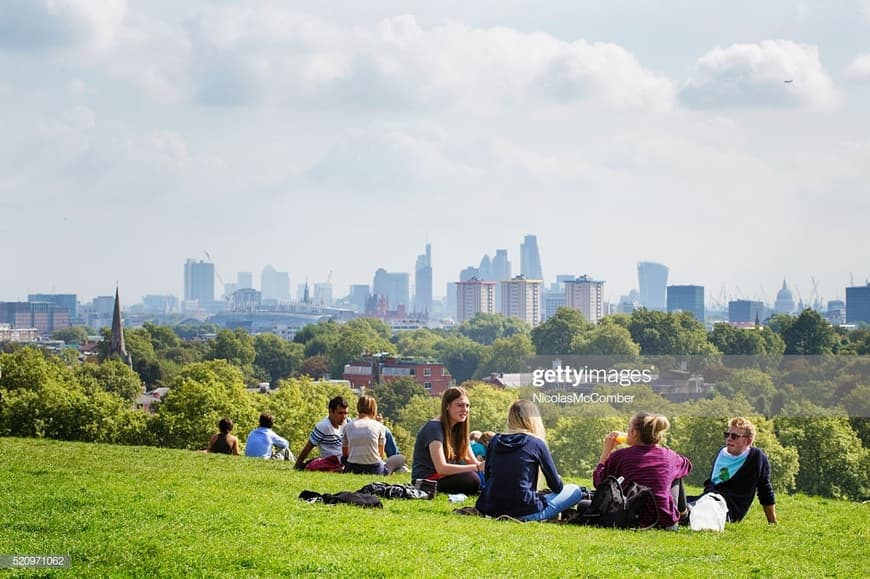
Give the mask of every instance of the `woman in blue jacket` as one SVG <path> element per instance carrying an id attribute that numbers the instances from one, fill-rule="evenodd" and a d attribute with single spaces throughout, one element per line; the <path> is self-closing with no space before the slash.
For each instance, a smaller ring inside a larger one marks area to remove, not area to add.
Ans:
<path id="1" fill-rule="evenodd" d="M 534 403 L 528 400 L 518 400 L 509 409 L 507 424 L 507 432 L 494 436 L 488 445 L 485 464 L 485 486 L 475 506 L 481 513 L 491 516 L 507 515 L 523 521 L 537 521 L 554 518 L 561 512 L 577 504 L 582 499 L 582 492 L 576 484 L 563 484 L 545 441 L 545 433 L 538 409 Z M 539 473 L 542 473 L 551 492 L 545 494 L 537 492 Z"/>

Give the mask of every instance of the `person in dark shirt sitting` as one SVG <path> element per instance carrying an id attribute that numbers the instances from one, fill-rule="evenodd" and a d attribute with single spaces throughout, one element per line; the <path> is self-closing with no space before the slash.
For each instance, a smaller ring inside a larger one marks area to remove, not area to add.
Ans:
<path id="1" fill-rule="evenodd" d="M 756 494 L 763 508 L 769 524 L 777 524 L 774 492 L 770 479 L 770 467 L 768 459 L 764 452 L 752 445 L 756 436 L 756 428 L 753 423 L 742 417 L 731 418 L 725 433 L 725 445 L 714 459 L 711 475 L 704 483 L 704 493 L 718 493 L 724 498 L 728 507 L 728 521 L 735 522 L 742 520 L 748 511 Z"/>
<path id="2" fill-rule="evenodd" d="M 212 436 L 208 444 L 206 451 L 212 453 L 221 453 L 235 455 L 239 455 L 239 447 L 238 438 L 230 433 L 234 425 L 231 419 L 226 417 L 219 420 L 218 427 L 220 432 Z"/>

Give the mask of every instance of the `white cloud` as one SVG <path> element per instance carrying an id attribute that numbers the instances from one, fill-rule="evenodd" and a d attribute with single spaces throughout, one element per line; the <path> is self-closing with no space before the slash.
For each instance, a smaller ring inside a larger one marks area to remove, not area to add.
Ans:
<path id="1" fill-rule="evenodd" d="M 853 79 L 870 79 L 870 53 L 869 53 L 856 56 L 845 69 L 846 76 Z"/>
<path id="2" fill-rule="evenodd" d="M 675 90 L 669 79 L 643 67 L 632 53 L 617 45 L 605 43 L 567 42 L 545 33 L 524 33 L 508 28 L 475 28 L 455 21 L 429 27 L 421 26 L 413 16 L 390 17 L 373 25 L 344 28 L 295 11 L 278 2 L 221 4 L 172 29 L 137 29 L 133 26 L 124 37 L 130 41 L 120 50 L 126 61 L 124 68 L 115 63 L 114 69 L 162 102 L 193 99 L 205 104 L 226 106 L 301 103 L 307 106 L 400 111 L 405 109 L 471 107 L 486 110 L 493 106 L 593 103 L 609 108 L 663 110 L 671 108 Z"/>
<path id="3" fill-rule="evenodd" d="M 0 49 L 20 51 L 35 51 L 53 48 L 82 48 L 100 50 L 107 48 L 112 44 L 126 12 L 126 0 L 7 0 L 0 14 Z"/>
<path id="4" fill-rule="evenodd" d="M 755 44 L 735 44 L 723 49 L 718 47 L 708 52 L 698 60 L 694 73 L 680 93 L 681 101 L 690 106 L 705 108 L 737 106 L 747 107 L 758 106 L 772 106 L 824 108 L 837 105 L 842 99 L 819 59 L 818 49 L 814 46 L 783 40 L 770 40 Z"/>

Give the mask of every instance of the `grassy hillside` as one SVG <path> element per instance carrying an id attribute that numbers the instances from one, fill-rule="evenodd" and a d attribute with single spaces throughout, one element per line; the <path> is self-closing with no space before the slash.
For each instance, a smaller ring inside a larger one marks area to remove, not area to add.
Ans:
<path id="1" fill-rule="evenodd" d="M 432 501 L 387 501 L 382 511 L 304 503 L 296 498 L 302 489 L 330 492 L 358 489 L 375 477 L 295 472 L 289 464 L 165 449 L 4 438 L 0 440 L 0 554 L 71 554 L 72 569 L 55 573 L 68 576 L 186 576 L 265 577 L 309 573 L 351 576 L 598 576 L 652 575 L 721 577 L 726 576 L 870 576 L 869 505 L 799 496 L 779 496 L 779 526 L 768 527 L 758 504 L 743 523 L 728 526 L 725 533 L 633 532 L 536 523 L 521 524 L 457 516 L 443 495 Z M 1 573 L 33 576 L 36 571 L 6 571 Z"/>

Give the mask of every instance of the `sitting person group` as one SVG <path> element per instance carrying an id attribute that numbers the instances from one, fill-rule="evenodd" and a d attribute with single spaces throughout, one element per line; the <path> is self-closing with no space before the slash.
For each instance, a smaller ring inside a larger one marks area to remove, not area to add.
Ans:
<path id="1" fill-rule="evenodd" d="M 426 422 L 416 434 L 411 474 L 413 481 L 433 481 L 440 493 L 473 495 L 480 493 L 475 506 L 480 513 L 495 517 L 505 516 L 524 521 L 550 520 L 587 498 L 579 486 L 563 483 L 547 445 L 545 431 L 537 406 L 529 400 L 517 400 L 509 408 L 505 433 L 469 432 L 470 401 L 462 387 L 449 387 L 441 396 L 440 415 Z M 641 510 L 639 525 L 674 530 L 686 522 L 695 497 L 686 497 L 682 479 L 692 472 L 692 463 L 685 457 L 661 445 L 670 424 L 662 415 L 638 413 L 630 420 L 626 433 L 611 432 L 605 436 L 600 460 L 593 473 L 593 483 L 597 486 L 609 475 L 649 487 L 654 499 Z M 404 456 L 399 454 L 391 431 L 383 424 L 374 398 L 365 394 L 358 399 L 356 421 L 348 420 L 348 402 L 340 395 L 329 401 L 327 416 L 316 424 L 294 464 L 299 469 L 383 475 L 406 470 Z M 757 494 L 769 523 L 776 524 L 775 497 L 770 480 L 770 465 L 764 452 L 752 445 L 757 434 L 754 424 L 741 417 L 730 419 L 724 445 L 715 457 L 711 474 L 704 484 L 704 493 L 720 493 L 727 503 L 729 522 L 742 521 Z M 272 431 L 273 417 L 266 412 L 260 416 L 260 426 L 249 434 L 245 448 L 246 457 L 293 459 L 287 440 Z M 226 417 L 219 422 L 220 433 L 211 437 L 207 452 L 239 454 L 239 440 L 230 433 L 234 424 Z M 319 458 L 305 461 L 315 447 L 319 449 Z"/>

